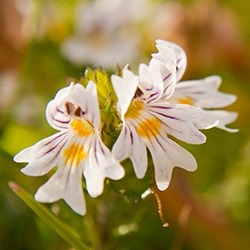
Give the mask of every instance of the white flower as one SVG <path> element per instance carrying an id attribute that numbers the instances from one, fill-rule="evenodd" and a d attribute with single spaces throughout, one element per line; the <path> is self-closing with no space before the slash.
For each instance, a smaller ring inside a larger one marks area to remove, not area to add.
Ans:
<path id="1" fill-rule="evenodd" d="M 129 157 L 132 161 L 135 173 L 138 178 L 143 178 L 147 169 L 148 161 L 146 147 L 150 152 L 154 163 L 156 184 L 161 191 L 168 187 L 171 177 L 173 168 L 176 166 L 181 167 L 189 171 L 194 171 L 197 166 L 195 159 L 189 152 L 180 146 L 169 137 L 170 135 L 188 143 L 199 144 L 206 142 L 206 136 L 200 132 L 197 128 L 208 128 L 214 125 L 214 123 L 204 119 L 204 112 L 199 108 L 181 104 L 170 104 L 160 97 L 164 96 L 171 96 L 173 82 L 169 83 L 169 88 L 163 88 L 163 82 L 168 85 L 164 80 L 169 73 L 163 64 L 159 64 L 155 61 L 160 67 L 158 71 L 150 70 L 156 67 L 151 65 L 147 68 L 145 64 L 142 71 L 145 73 L 146 69 L 150 71 L 150 74 L 146 74 L 149 78 L 147 84 L 141 81 L 139 85 L 138 78 L 130 70 L 124 69 L 122 78 L 114 75 L 112 77 L 112 83 L 118 98 L 118 107 L 120 111 L 120 115 L 123 125 L 121 132 L 114 146 L 112 151 L 115 157 L 121 161 Z M 157 79 L 160 80 L 154 83 L 151 79 Z M 162 77 L 159 76 L 159 70 L 162 74 Z M 151 87 L 148 83 L 151 82 Z"/>
<path id="2" fill-rule="evenodd" d="M 86 208 L 82 186 L 82 175 L 85 175 L 87 192 L 93 197 L 97 197 L 103 192 L 104 178 L 110 178 L 116 180 L 124 177 L 124 170 L 117 160 L 113 158 L 109 149 L 102 142 L 100 136 L 101 123 L 100 114 L 97 97 L 96 85 L 90 81 L 85 89 L 81 84 L 73 84 L 59 91 L 53 100 L 47 106 L 46 114 L 49 124 L 59 132 L 49 137 L 42 140 L 33 146 L 25 149 L 15 156 L 14 160 L 17 162 L 28 162 L 28 165 L 21 171 L 27 175 L 36 176 L 43 175 L 49 172 L 53 167 L 58 166 L 55 174 L 42 186 L 38 190 L 35 196 L 36 200 L 42 202 L 53 202 L 63 198 L 73 210 L 82 215 L 86 214 Z"/>
<path id="3" fill-rule="evenodd" d="M 223 108 L 231 104 L 236 101 L 236 96 L 231 94 L 227 94 L 217 91 L 221 84 L 221 78 L 218 76 L 210 76 L 200 80 L 184 81 L 180 81 L 185 71 L 187 63 L 185 52 L 177 45 L 163 40 L 157 40 L 156 42 L 159 53 L 153 54 L 153 58 L 163 63 L 165 63 L 167 68 L 170 68 L 169 63 L 169 57 L 167 51 L 171 50 L 176 54 L 172 57 L 176 59 L 176 64 L 178 69 L 176 75 L 176 83 L 175 88 L 172 95 L 167 101 L 170 103 L 179 103 L 191 105 L 204 109 L 204 111 L 206 118 L 211 120 L 218 121 L 216 127 L 225 130 L 229 132 L 237 132 L 238 129 L 227 128 L 226 125 L 234 121 L 238 116 L 236 112 L 232 112 L 220 110 L 215 110 L 213 109 Z M 174 68 L 170 71 L 174 73 Z M 174 62 L 171 63 L 174 65 Z"/>
<path id="4" fill-rule="evenodd" d="M 220 93 L 217 91 L 218 85 L 218 78 L 214 77 L 206 78 L 206 87 L 200 85 L 204 82 L 200 81 L 196 88 L 192 85 L 190 98 L 197 94 L 200 103 L 194 103 L 190 104 L 180 100 L 177 96 L 181 94 L 180 88 L 182 84 L 178 82 L 184 73 L 186 66 L 186 56 L 183 50 L 176 45 L 162 40 L 157 40 L 157 47 L 159 52 L 154 54 L 149 65 L 141 64 L 139 68 L 139 76 L 135 76 L 132 72 L 125 68 L 122 77 L 114 75 L 111 78 L 113 86 L 118 98 L 118 107 L 123 125 L 121 132 L 114 146 L 112 151 L 115 157 L 121 161 L 127 158 L 131 158 L 135 173 L 138 178 L 143 178 L 147 169 L 147 147 L 150 152 L 153 160 L 156 184 L 160 190 L 164 190 L 168 187 L 171 177 L 173 168 L 177 166 L 189 171 L 194 171 L 197 166 L 196 160 L 189 152 L 175 142 L 172 137 L 191 144 L 203 144 L 206 140 L 205 135 L 198 130 L 201 129 L 208 129 L 216 126 L 221 128 L 226 129 L 224 125 L 235 119 L 235 114 L 224 111 L 209 111 L 203 110 L 203 107 L 210 108 L 221 107 L 229 104 L 235 100 L 233 96 Z M 201 103 L 206 99 L 211 104 L 207 106 Z M 203 96 L 200 89 L 206 89 Z"/>

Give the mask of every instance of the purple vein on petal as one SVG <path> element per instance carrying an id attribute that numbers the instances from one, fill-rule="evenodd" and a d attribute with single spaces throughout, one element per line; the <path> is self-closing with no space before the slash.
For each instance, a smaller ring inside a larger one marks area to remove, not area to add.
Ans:
<path id="1" fill-rule="evenodd" d="M 182 131 L 178 130 L 177 129 L 172 127 L 164 122 L 155 115 L 155 114 L 159 114 L 160 115 L 159 113 L 155 112 L 149 111 L 150 115 L 151 115 L 157 119 L 160 120 L 161 123 L 165 126 L 173 131 L 177 132 L 178 133 L 182 134 Z"/>
<path id="2" fill-rule="evenodd" d="M 98 150 L 97 147 L 97 140 L 93 139 L 95 140 L 91 140 L 94 142 L 91 144 L 95 144 L 90 146 L 93 148 L 94 148 L 94 153 L 95 159 L 97 164 L 99 165 L 99 162 L 97 154 Z"/>
<path id="3" fill-rule="evenodd" d="M 57 119 L 52 115 L 52 119 L 56 122 L 64 124 L 67 124 L 71 121 L 69 120 L 65 121 Z"/>
<path id="4" fill-rule="evenodd" d="M 65 133 L 61 133 L 59 134 L 51 140 L 44 144 L 44 146 L 46 146 L 50 144 L 52 142 L 56 140 L 67 133 L 68 132 L 63 132 Z"/>
<path id="5" fill-rule="evenodd" d="M 130 128 L 127 129 L 129 129 L 129 133 L 130 139 L 132 146 L 134 143 L 134 141 L 133 134 Z"/>
<path id="6" fill-rule="evenodd" d="M 168 75 L 163 78 L 163 82 L 164 82 L 173 74 L 169 73 Z"/>
<path id="7" fill-rule="evenodd" d="M 181 121 L 183 122 L 183 120 L 179 118 L 173 116 L 167 115 L 158 111 L 154 110 L 155 109 L 151 110 L 153 109 L 148 109 L 148 110 L 151 114 L 155 113 L 166 118 L 174 120 Z M 166 109 L 170 109 L 172 108 L 168 108 Z"/>
<path id="8" fill-rule="evenodd" d="M 167 92 L 167 91 L 171 85 L 169 85 L 165 87 L 163 93 Z"/>
<path id="9" fill-rule="evenodd" d="M 157 108 L 167 110 L 174 109 L 172 107 L 168 107 L 160 105 L 152 105 L 148 106 L 149 109 L 154 108 L 152 109 Z"/>
<path id="10" fill-rule="evenodd" d="M 102 145 L 101 144 L 100 140 L 98 140 L 98 143 L 99 147 L 101 150 L 104 156 L 106 156 L 105 150 L 104 149 Z"/>
<path id="11" fill-rule="evenodd" d="M 52 162 L 53 160 L 57 158 L 59 154 L 62 150 L 62 149 L 65 145 L 67 142 L 67 140 L 65 140 L 65 141 L 62 145 L 54 156 L 48 163 L 48 164 Z M 60 144 L 62 141 L 64 140 L 60 141 Z"/>
<path id="12" fill-rule="evenodd" d="M 152 91 L 153 89 L 153 85 L 150 86 L 152 87 L 147 87 L 146 90 L 148 91 Z"/>
<path id="13" fill-rule="evenodd" d="M 159 94 L 158 92 L 154 92 L 153 95 L 152 93 L 148 99 L 150 99 L 146 102 L 149 103 L 150 103 L 154 101 L 158 98 Z"/>
<path id="14" fill-rule="evenodd" d="M 57 147 L 59 147 L 57 146 L 61 144 L 60 143 L 66 138 L 62 138 L 55 146 L 51 148 L 42 155 L 41 157 L 51 152 Z M 51 141 L 45 144 L 48 145 L 56 139 L 61 137 L 60 136 L 67 134 L 65 133 L 67 132 L 64 133 L 59 136 L 55 138 Z"/>
<path id="15" fill-rule="evenodd" d="M 56 111 L 59 113 L 64 114 L 63 110 L 62 112 L 58 107 L 56 107 Z"/>

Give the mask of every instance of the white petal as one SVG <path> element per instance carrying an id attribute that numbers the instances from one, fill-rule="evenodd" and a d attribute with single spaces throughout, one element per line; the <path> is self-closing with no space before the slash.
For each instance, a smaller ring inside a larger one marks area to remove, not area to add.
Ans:
<path id="1" fill-rule="evenodd" d="M 200 144 L 205 143 L 206 137 L 203 133 L 198 130 L 196 123 L 201 122 L 204 116 L 204 111 L 198 108 L 186 105 L 170 105 L 166 103 L 160 103 L 158 104 L 154 104 L 147 106 L 147 111 L 149 111 L 151 117 L 155 117 L 161 121 L 163 128 L 164 132 L 173 136 L 179 139 L 188 143 L 195 144 Z M 146 120 L 148 115 L 145 115 Z"/>
<path id="2" fill-rule="evenodd" d="M 124 124 L 118 138 L 113 146 L 112 151 L 113 156 L 119 161 L 122 161 L 129 157 L 131 151 L 131 147 L 132 141 L 131 142 L 130 130 L 126 125 L 124 122 Z"/>
<path id="3" fill-rule="evenodd" d="M 52 202 L 56 201 L 60 199 L 64 199 L 69 206 L 76 212 L 82 215 L 86 214 L 86 209 L 84 197 L 82 189 L 81 181 L 82 169 L 77 167 L 72 168 L 69 166 L 65 166 L 64 168 L 58 169 L 56 173 L 42 186 L 38 190 L 35 196 L 35 199 L 40 202 Z"/>
<path id="4" fill-rule="evenodd" d="M 153 62 L 152 59 L 149 66 L 148 66 L 144 64 L 140 64 L 139 69 L 139 86 L 143 93 L 145 98 L 149 101 L 153 98 L 154 101 L 158 99 L 162 96 L 164 88 L 163 82 L 163 78 L 161 74 L 161 68 L 165 68 L 163 64 L 162 63 L 155 60 Z"/>
<path id="5" fill-rule="evenodd" d="M 89 111 L 88 112 L 86 115 L 90 120 L 96 130 L 99 130 L 101 122 L 100 112 L 99 108 L 97 92 L 96 85 L 91 80 L 87 85 L 84 97 L 81 97 L 86 99 L 86 104 L 87 106 L 85 111 Z"/>
<path id="6" fill-rule="evenodd" d="M 174 167 L 180 167 L 184 169 L 189 171 L 193 171 L 197 169 L 197 164 L 195 158 L 186 150 L 170 139 L 166 138 L 157 137 L 157 140 L 153 140 L 147 143 L 149 149 L 152 156 L 154 165 L 155 173 L 155 178 L 157 186 L 160 190 L 165 190 L 169 185 L 171 179 L 172 173 Z"/>
<path id="7" fill-rule="evenodd" d="M 141 89 L 142 87 L 142 91 L 146 97 L 147 101 L 155 101 L 163 96 L 164 98 L 168 98 L 172 95 L 175 88 L 175 75 L 167 69 L 163 63 L 153 58 L 150 62 L 148 67 L 144 64 L 141 64 L 139 68 L 139 84 Z M 157 95 L 154 94 L 157 93 Z"/>
<path id="8" fill-rule="evenodd" d="M 46 174 L 54 166 L 58 156 L 61 151 L 63 145 L 67 139 L 67 134 L 60 132 L 56 134 L 42 140 L 30 147 L 25 149 L 20 152 L 14 157 L 14 161 L 19 162 L 27 162 L 29 163 L 26 167 L 21 170 L 25 174 L 33 176 L 37 176 Z"/>
<path id="9" fill-rule="evenodd" d="M 165 139 L 166 143 L 165 146 L 165 150 L 168 151 L 169 158 L 170 158 L 173 165 L 177 167 L 179 167 L 188 171 L 195 171 L 197 168 L 197 163 L 195 159 L 191 153 L 182 147 L 172 140 L 170 139 Z"/>
<path id="10" fill-rule="evenodd" d="M 113 147 L 112 152 L 112 153 L 117 160 L 122 161 L 126 159 L 126 158 L 130 158 L 132 162 L 135 173 L 138 179 L 139 178 L 143 178 L 146 172 L 147 168 L 147 153 L 145 145 L 141 139 L 139 137 L 133 125 L 128 121 L 129 122 L 125 123 L 120 134 Z"/>
<path id="11" fill-rule="evenodd" d="M 59 132 L 38 142 L 34 145 L 30 147 L 25 149 L 20 152 L 14 157 L 14 161 L 19 162 L 28 162 L 36 160 L 38 160 L 42 157 L 47 155 L 49 153 L 61 142 L 65 140 L 66 134 L 65 132 Z"/>
<path id="12" fill-rule="evenodd" d="M 199 80 L 187 81 L 179 82 L 176 86 L 175 92 L 171 101 L 178 102 L 178 99 L 186 98 L 190 98 L 194 105 L 195 106 L 205 108 L 221 108 L 227 106 L 231 104 L 236 101 L 236 96 L 230 94 L 226 94 L 221 92 L 217 90 L 221 83 L 221 78 L 218 76 L 212 76 Z"/>
<path id="13" fill-rule="evenodd" d="M 153 57 L 159 60 L 164 62 L 168 65 L 170 60 L 171 63 L 172 61 L 173 66 L 167 66 L 170 71 L 176 74 L 175 78 L 177 83 L 182 77 L 185 71 L 187 63 L 187 59 L 186 55 L 184 51 L 181 47 L 176 44 L 166 41 L 158 39 L 157 41 L 156 39 L 156 47 L 157 47 L 159 51 L 157 54 L 153 54 Z M 173 68 L 175 65 L 175 69 Z"/>
<path id="14" fill-rule="evenodd" d="M 154 142 L 148 142 L 147 145 L 151 154 L 153 161 L 154 168 L 155 172 L 155 178 L 157 186 L 160 190 L 165 190 L 169 185 L 171 179 L 172 171 L 174 166 L 172 165 L 171 161 L 168 156 L 168 152 L 165 151 L 163 147 L 161 147 L 154 139 Z"/>
<path id="15" fill-rule="evenodd" d="M 148 163 L 147 156 L 147 152 L 146 147 L 144 143 L 140 137 L 138 135 L 134 127 L 131 126 L 130 131 L 131 129 L 131 135 L 133 139 L 133 143 L 131 149 L 130 158 L 132 162 L 136 177 L 140 179 L 143 178 L 146 172 Z"/>
<path id="16" fill-rule="evenodd" d="M 116 160 L 110 151 L 103 143 L 100 138 L 97 141 L 95 154 L 96 152 L 96 158 L 99 160 L 96 163 L 100 164 L 104 176 L 111 179 L 115 180 L 119 180 L 120 179 L 124 176 L 125 172 L 123 168 L 117 159 Z"/>
<path id="17" fill-rule="evenodd" d="M 60 90 L 53 100 L 48 103 L 46 111 L 46 116 L 48 121 L 51 126 L 58 130 L 63 130 L 69 128 L 69 124 L 74 115 L 75 114 L 69 114 L 69 110 L 68 112 L 66 103 L 71 103 L 75 109 L 80 108 L 82 112 L 85 116 L 93 125 L 97 131 L 100 127 L 100 122 L 101 124 L 100 115 L 96 86 L 91 80 L 85 89 L 81 84 L 70 85 L 70 87 Z"/>
<path id="18" fill-rule="evenodd" d="M 65 108 L 65 104 L 69 98 L 73 88 L 74 87 L 73 83 L 68 87 L 64 88 L 58 91 L 58 92 L 53 100 L 49 102 L 46 108 L 46 116 L 47 120 L 52 127 L 58 130 L 60 130 L 67 129 L 70 121 L 70 119 L 67 114 Z"/>
<path id="19" fill-rule="evenodd" d="M 112 156 L 108 148 L 97 138 L 93 138 L 89 151 L 89 155 L 88 162 L 85 167 L 83 173 L 86 180 L 86 184 L 88 192 L 92 197 L 96 197 L 100 195 L 103 191 L 104 183 L 104 179 L 107 177 L 116 180 L 121 179 L 124 175 L 124 170 L 117 160 Z"/>
<path id="20" fill-rule="evenodd" d="M 50 171 L 55 165 L 54 161 L 50 162 L 52 163 L 40 162 L 32 162 L 30 163 L 22 169 L 21 168 L 21 172 L 29 176 L 39 176 L 44 175 Z"/>
<path id="21" fill-rule="evenodd" d="M 81 84 L 77 83 L 73 85 L 73 87 L 71 92 L 66 101 L 71 102 L 73 104 L 77 107 L 79 106 L 81 109 L 82 110 L 85 112 L 87 108 L 87 103 L 85 97 L 86 95 L 87 97 L 86 90 Z M 65 104 L 66 103 L 62 104 L 65 105 Z"/>
<path id="22" fill-rule="evenodd" d="M 118 98 L 118 104 L 117 104 L 121 111 L 121 119 L 125 114 L 130 104 L 132 99 L 134 96 L 137 89 L 138 81 L 137 77 L 129 70 L 125 68 L 124 70 L 123 68 L 123 77 L 120 77 L 116 75 L 112 75 L 111 78 L 112 84 Z"/>
<path id="23" fill-rule="evenodd" d="M 203 110 L 204 116 L 202 119 L 194 121 L 194 124 L 197 129 L 210 129 L 216 127 L 219 123 L 219 119 L 218 121 L 217 117 L 207 115 L 206 113 L 207 112 Z"/>
<path id="24" fill-rule="evenodd" d="M 240 130 L 236 129 L 227 128 L 226 125 L 231 123 L 237 119 L 238 115 L 236 112 L 232 112 L 220 110 L 208 110 L 210 111 L 205 111 L 206 116 L 212 119 L 215 119 L 219 121 L 216 127 L 231 133 L 237 132 Z"/>
<path id="25" fill-rule="evenodd" d="M 84 194 L 82 188 L 82 181 L 81 183 L 82 176 L 82 172 L 81 167 L 80 169 L 79 166 L 75 169 L 74 173 L 72 170 L 67 181 L 67 185 L 63 198 L 70 207 L 76 212 L 81 215 L 84 215 L 86 212 L 86 208 Z"/>
<path id="26" fill-rule="evenodd" d="M 85 168 L 84 175 L 86 180 L 86 184 L 87 190 L 90 196 L 94 198 L 102 194 L 104 186 L 104 178 L 101 172 L 98 168 L 91 166 Z"/>
<path id="27" fill-rule="evenodd" d="M 67 101 L 70 102 L 76 106 L 74 107 L 80 107 L 81 110 L 85 117 L 94 127 L 97 131 L 99 130 L 101 122 L 100 112 L 99 108 L 97 92 L 96 84 L 94 82 L 90 81 L 89 81 L 86 87 L 86 89 L 80 84 L 79 83 L 75 84 L 73 90 L 72 88 L 72 92 Z"/>
<path id="28" fill-rule="evenodd" d="M 176 64 L 177 66 L 176 56 L 174 50 L 167 45 L 169 44 L 162 40 L 159 40 L 159 41 L 156 46 L 159 52 L 157 53 L 152 54 L 152 57 L 162 62 L 170 72 L 175 73 L 176 73 Z"/>

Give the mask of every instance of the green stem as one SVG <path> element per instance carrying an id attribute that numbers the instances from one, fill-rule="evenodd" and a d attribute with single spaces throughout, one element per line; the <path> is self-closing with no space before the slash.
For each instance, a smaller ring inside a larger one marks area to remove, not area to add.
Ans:
<path id="1" fill-rule="evenodd" d="M 35 213 L 40 219 L 41 219 L 49 226 L 69 244 L 69 245 L 78 250 L 89 250 L 93 249 L 91 248 L 84 243 L 81 239 L 70 227 L 60 220 L 48 210 L 45 206 L 41 204 L 36 202 L 33 198 L 31 194 L 27 192 L 27 191 L 17 184 L 13 182 L 9 182 L 9 186 L 17 196 L 21 198 Z"/>

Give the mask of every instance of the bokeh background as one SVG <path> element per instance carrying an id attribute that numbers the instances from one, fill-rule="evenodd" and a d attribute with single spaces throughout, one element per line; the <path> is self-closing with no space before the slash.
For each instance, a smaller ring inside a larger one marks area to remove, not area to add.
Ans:
<path id="1" fill-rule="evenodd" d="M 209 137 L 207 143 L 200 146 L 183 145 L 196 156 L 199 167 L 195 173 L 186 173 L 179 169 L 175 169 L 170 188 L 164 192 L 156 192 L 141 200 L 140 196 L 150 185 L 151 176 L 150 169 L 144 180 L 136 180 L 131 167 L 127 167 L 127 177 L 121 181 L 107 183 L 104 194 L 96 199 L 90 199 L 86 193 L 88 213 L 83 217 L 77 215 L 62 201 L 45 205 L 96 249 L 132 249 L 211 250 L 248 250 L 250 245 L 250 145 L 249 120 L 250 92 L 250 2 L 246 0 L 184 0 L 180 1 L 126 0 L 0 0 L 0 204 L 0 249 L 17 250 L 57 250 L 70 249 L 69 245 L 41 220 L 12 191 L 8 185 L 8 181 L 15 181 L 33 194 L 49 177 L 28 177 L 20 173 L 20 168 L 25 165 L 13 163 L 13 156 L 22 149 L 55 132 L 47 124 L 44 113 L 46 105 L 59 89 L 67 85 L 72 78 L 78 78 L 83 74 L 86 67 L 102 66 L 107 72 L 113 73 L 117 63 L 122 67 L 128 63 L 135 72 L 140 62 L 148 63 L 151 53 L 155 51 L 155 39 L 161 38 L 177 43 L 185 49 L 188 59 L 188 64 L 184 79 L 197 79 L 218 73 L 224 80 L 220 90 L 238 95 L 237 102 L 227 109 L 239 112 L 239 118 L 231 126 L 240 130 L 237 134 L 231 134 L 215 129 L 203 132 Z"/>

